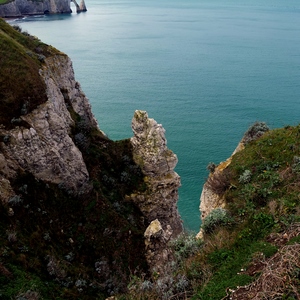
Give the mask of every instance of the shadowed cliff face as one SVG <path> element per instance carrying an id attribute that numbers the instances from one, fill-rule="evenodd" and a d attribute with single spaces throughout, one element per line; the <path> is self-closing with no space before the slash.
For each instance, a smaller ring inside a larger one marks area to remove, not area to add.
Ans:
<path id="1" fill-rule="evenodd" d="M 0 20 L 0 178 L 0 293 L 7 299 L 22 295 L 28 290 L 44 298 L 61 299 L 94 299 L 125 291 L 131 274 L 148 274 L 155 262 L 147 260 L 144 234 L 151 221 L 158 218 L 163 227 L 165 237 L 178 234 L 182 228 L 176 205 L 179 177 L 173 170 L 178 159 L 166 146 L 163 128 L 143 112 L 135 112 L 134 121 L 139 113 L 143 118 L 144 127 L 137 130 L 138 122 L 132 122 L 135 136 L 132 140 L 112 141 L 100 130 L 91 110 L 89 102 L 75 79 L 71 61 L 66 55 L 30 36 L 14 29 Z M 15 81 L 21 84 L 14 87 Z"/>

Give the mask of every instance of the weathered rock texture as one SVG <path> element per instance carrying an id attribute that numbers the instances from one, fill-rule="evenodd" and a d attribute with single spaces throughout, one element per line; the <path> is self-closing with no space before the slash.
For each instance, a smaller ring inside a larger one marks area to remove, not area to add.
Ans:
<path id="1" fill-rule="evenodd" d="M 7 137 L 7 141 L 1 143 L 2 154 L 0 156 L 1 173 L 0 184 L 7 186 L 6 193 L 1 194 L 2 201 L 5 201 L 12 196 L 12 191 L 9 185 L 9 179 L 14 177 L 16 170 L 21 169 L 28 171 L 38 179 L 51 183 L 59 184 L 64 188 L 72 192 L 76 193 L 89 181 L 89 175 L 81 153 L 74 143 L 71 137 L 71 129 L 74 123 L 69 111 L 71 106 L 74 111 L 86 121 L 88 127 L 97 127 L 97 123 L 92 114 L 89 102 L 81 90 L 80 85 L 75 80 L 72 65 L 70 59 L 64 55 L 56 55 L 56 56 L 45 59 L 45 63 L 40 73 L 46 83 L 48 100 L 29 113 L 19 117 L 26 126 L 17 126 L 10 130 L 3 128 L 0 129 L 0 136 Z"/>
<path id="2" fill-rule="evenodd" d="M 219 207 L 220 207 L 224 208 L 226 203 L 224 197 L 217 194 L 211 189 L 210 185 L 206 182 L 203 187 L 202 192 L 200 198 L 200 210 L 202 222 L 204 220 L 211 211 Z M 222 162 L 218 165 L 214 171 L 214 172 L 209 174 L 210 178 L 211 179 L 220 175 L 230 164 L 232 160 L 233 155 L 238 152 L 244 149 L 244 145 L 243 141 L 241 141 L 236 148 L 232 154 L 226 161 Z M 203 238 L 203 233 L 201 228 L 200 231 L 197 236 L 197 238 Z"/>
<path id="3" fill-rule="evenodd" d="M 170 263 L 173 258 L 173 253 L 167 245 L 172 235 L 172 230 L 170 225 L 167 225 L 166 231 L 163 229 L 158 219 L 154 219 L 147 228 L 144 234 L 145 239 L 146 253 L 146 257 L 152 273 L 156 274 L 160 274 L 160 276 L 170 274 Z"/>
<path id="4" fill-rule="evenodd" d="M 259 138 L 268 131 L 269 131 L 269 127 L 263 122 L 255 122 L 245 133 L 243 137 L 231 156 L 224 162 L 222 162 L 215 168 L 214 172 L 209 175 L 209 178 L 204 185 L 200 199 L 200 207 L 201 217 L 203 221 L 209 213 L 213 210 L 219 207 L 225 207 L 225 201 L 224 197 L 217 194 L 213 191 L 209 183 L 216 179 L 220 178 L 220 175 L 224 174 L 224 170 L 229 166 L 232 160 L 233 155 L 242 150 L 243 150 L 246 144 Z M 198 235 L 198 239 L 202 237 L 202 233 L 201 229 Z"/>
<path id="5" fill-rule="evenodd" d="M 0 244 L 8 249 L 13 246 L 19 254 L 19 245 L 29 245 L 38 252 L 26 251 L 26 265 L 35 265 L 37 270 L 25 270 L 39 275 L 41 270 L 57 283 L 64 290 L 75 291 L 74 298 L 84 297 L 88 293 L 92 299 L 106 295 L 117 294 L 125 290 L 132 274 L 143 276 L 155 270 L 161 274 L 169 270 L 172 253 L 167 246 L 169 239 L 178 235 L 183 229 L 177 208 L 179 177 L 174 171 L 177 160 L 176 155 L 167 148 L 164 129 L 144 112 L 136 111 L 132 123 L 134 138 L 115 142 L 108 139 L 99 129 L 88 101 L 75 79 L 71 62 L 67 56 L 55 49 L 10 27 L 6 22 L 0 20 L 0 40 L 5 47 L 1 47 L 1 72 L 0 155 Z M 10 255 L 5 263 L 19 264 L 16 255 Z M 79 290 L 76 282 L 82 277 L 85 285 Z M 7 235 L 12 232 L 11 237 L 16 244 L 12 245 Z M 25 88 L 15 83 L 26 82 Z M 17 233 L 21 238 L 17 245 L 16 237 Z M 7 72 L 13 75 L 6 79 Z M 68 282 L 63 280 L 68 273 Z M 10 58 L 15 51 L 18 55 Z"/>
<path id="6" fill-rule="evenodd" d="M 131 140 L 133 148 L 133 160 L 140 166 L 145 177 L 146 188 L 144 193 L 134 194 L 129 196 L 139 208 L 149 225 L 145 232 L 146 258 L 152 272 L 159 272 L 161 276 L 168 273 L 168 263 L 170 260 L 171 253 L 167 246 L 169 239 L 177 236 L 182 230 L 182 222 L 179 215 L 177 207 L 178 195 L 178 189 L 180 185 L 180 178 L 174 170 L 177 163 L 177 156 L 170 150 L 166 146 L 165 132 L 164 128 L 153 119 L 148 118 L 148 114 L 144 111 L 135 111 L 132 123 L 132 128 L 135 136 Z"/>
<path id="7" fill-rule="evenodd" d="M 130 195 L 143 214 L 148 224 L 157 218 L 165 230 L 170 225 L 174 236 L 178 235 L 182 230 L 182 222 L 179 215 L 177 207 L 178 195 L 178 189 L 180 185 L 180 177 L 174 170 L 177 163 L 177 157 L 172 151 L 167 148 L 164 128 L 153 119 L 149 118 L 147 112 L 143 111 L 135 111 L 132 123 L 132 128 L 135 136 L 130 139 L 133 147 L 133 157 L 135 162 L 141 167 L 142 171 L 145 176 L 146 192 L 142 194 L 138 194 Z"/>
<path id="8" fill-rule="evenodd" d="M 20 0 L 15 0 L 8 3 L 0 5 L 0 17 L 18 17 L 26 15 L 36 15 L 45 14 L 50 13 L 48 14 L 63 13 L 71 13 L 72 11 L 70 5 L 70 0 L 44 0 L 40 1 Z M 77 8 L 77 12 L 85 11 L 87 10 L 85 5 L 84 0 L 78 5 L 77 3 L 75 4 Z"/>
<path id="9" fill-rule="evenodd" d="M 73 2 L 75 4 L 77 13 L 87 11 L 86 7 L 85 2 L 86 1 L 82 0 L 81 1 L 79 5 L 78 4 L 76 0 L 71 0 L 71 2 Z"/>

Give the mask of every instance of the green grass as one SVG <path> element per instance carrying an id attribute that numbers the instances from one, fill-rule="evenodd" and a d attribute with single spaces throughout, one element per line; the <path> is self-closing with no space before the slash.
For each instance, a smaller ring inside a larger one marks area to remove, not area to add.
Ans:
<path id="1" fill-rule="evenodd" d="M 277 252 L 277 247 L 266 240 L 270 233 L 274 232 L 279 233 L 284 232 L 294 223 L 300 221 L 300 202 L 299 198 L 300 188 L 299 182 L 300 176 L 300 158 L 300 126 L 293 127 L 289 126 L 281 129 L 271 130 L 255 141 L 249 142 L 244 150 L 234 155 L 231 163 L 226 172 L 229 182 L 228 187 L 223 196 L 226 202 L 226 208 L 232 219 L 231 226 L 226 228 L 216 227 L 214 231 L 206 234 L 203 247 L 193 259 L 189 259 L 187 266 L 189 278 L 193 282 L 194 295 L 192 299 L 200 299 L 215 300 L 224 298 L 229 289 L 234 289 L 238 286 L 242 286 L 253 282 L 259 275 L 253 277 L 242 272 L 241 269 L 247 269 L 253 258 L 258 253 L 262 253 L 265 258 L 269 257 Z M 291 243 L 299 243 L 299 238 L 292 238 Z"/>
<path id="2" fill-rule="evenodd" d="M 29 112 L 39 105 L 47 100 L 45 84 L 39 74 L 39 70 L 43 62 L 43 58 L 58 52 L 57 50 L 43 43 L 36 38 L 15 29 L 5 22 L 4 20 L 0 19 L 0 102 L 1 106 L 0 115 L 0 123 L 9 128 L 21 123 L 19 119 L 21 115 Z M 15 123 L 11 122 L 15 119 Z"/>
<path id="3" fill-rule="evenodd" d="M 12 2 L 12 0 L 0 0 L 0 5 L 10 3 L 8 2 Z"/>

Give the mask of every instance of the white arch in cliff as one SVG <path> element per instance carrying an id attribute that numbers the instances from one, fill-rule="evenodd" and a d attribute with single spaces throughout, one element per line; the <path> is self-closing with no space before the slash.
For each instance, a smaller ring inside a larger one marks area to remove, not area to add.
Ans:
<path id="1" fill-rule="evenodd" d="M 76 12 L 78 13 L 87 11 L 86 7 L 85 2 L 86 1 L 82 0 L 81 1 L 79 5 L 78 4 L 76 0 L 70 0 L 70 2 L 73 2 L 75 4 L 76 8 Z"/>

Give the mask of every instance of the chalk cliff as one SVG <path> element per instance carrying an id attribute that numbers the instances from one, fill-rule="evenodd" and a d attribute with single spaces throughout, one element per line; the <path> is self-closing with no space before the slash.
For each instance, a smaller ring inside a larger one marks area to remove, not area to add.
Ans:
<path id="1" fill-rule="evenodd" d="M 74 126 L 74 122 L 67 107 L 68 104 L 79 116 L 84 117 L 90 127 L 98 126 L 90 110 L 89 102 L 81 90 L 79 83 L 75 81 L 71 61 L 66 55 L 57 55 L 45 59 L 45 62 L 40 71 L 40 73 L 46 85 L 47 101 L 28 114 L 21 115 L 20 118 L 27 126 L 17 126 L 10 130 L 3 128 L 0 129 L 0 135 L 9 137 L 9 142 L 2 144 L 2 153 L 5 154 L 6 160 L 11 161 L 18 165 L 22 169 L 27 170 L 37 178 L 46 182 L 54 183 L 63 185 L 67 189 L 77 193 L 89 180 L 89 175 L 81 153 L 70 136 L 72 126 Z"/>
<path id="2" fill-rule="evenodd" d="M 77 4 L 76 0 L 44 0 L 40 1 L 20 0 L 14 0 L 8 2 L 4 4 L 0 4 L 0 17 L 20 17 L 26 15 L 39 15 L 48 14 L 67 13 L 71 13 L 72 11 L 71 7 L 70 2 L 74 2 L 76 8 L 77 12 L 87 11 L 86 6 L 84 0 L 81 1 L 79 5 Z"/>
<path id="3" fill-rule="evenodd" d="M 222 192 L 220 192 L 222 189 L 221 185 L 226 181 L 226 169 L 230 164 L 234 155 L 240 151 L 244 149 L 246 144 L 257 139 L 270 129 L 268 127 L 264 122 L 256 122 L 247 130 L 231 156 L 225 161 L 216 166 L 214 170 L 210 173 L 208 178 L 203 187 L 202 192 L 200 198 L 200 212 L 202 221 L 208 216 L 211 211 L 217 208 L 225 208 L 226 202 L 224 196 Z M 199 238 L 203 238 L 203 232 L 201 228 L 197 236 Z"/>
<path id="4" fill-rule="evenodd" d="M 6 270 L 3 265 L 17 265 L 20 258 L 25 261 L 20 271 L 41 278 L 41 289 L 50 290 L 44 283 L 51 281 L 56 287 L 51 292 L 54 298 L 69 298 L 60 293 L 66 289 L 75 299 L 87 294 L 93 300 L 100 295 L 109 296 L 126 290 L 131 274 L 149 274 L 155 268 L 159 270 L 166 263 L 171 252 L 167 248 L 167 242 L 182 231 L 182 224 L 177 208 L 179 177 L 173 170 L 177 162 L 177 156 L 167 148 L 163 127 L 142 111 L 135 111 L 132 123 L 134 136 L 130 139 L 115 142 L 110 140 L 100 129 L 92 113 L 90 104 L 79 84 L 75 79 L 71 60 L 68 56 L 30 36 L 14 29 L 0 19 L 0 42 L 8 47 L 0 48 L 0 55 L 6 59 L 0 60 L 0 214 L 0 252 L 9 251 L 9 255 L 0 261 L 0 278 L 4 274 L 13 274 L 13 270 Z M 157 231 L 148 229 L 155 219 L 162 229 Z M 18 80 L 19 84 L 12 90 L 13 80 Z M 4 284 L 4 290 L 0 289 L 0 293 L 9 293 Z"/>

